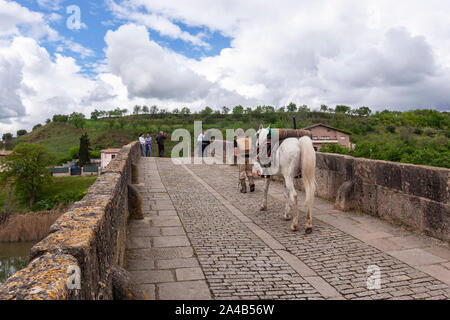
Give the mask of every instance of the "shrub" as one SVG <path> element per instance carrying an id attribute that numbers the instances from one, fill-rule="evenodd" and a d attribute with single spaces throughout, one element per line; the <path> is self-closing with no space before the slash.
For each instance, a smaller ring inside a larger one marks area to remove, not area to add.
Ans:
<path id="1" fill-rule="evenodd" d="M 74 192 L 76 191 L 68 191 L 48 198 L 42 199 L 36 203 L 33 207 L 33 211 L 46 211 L 51 210 L 55 208 L 55 206 L 62 206 L 64 207 L 71 203 L 79 201 L 86 195 L 86 191 Z"/>
<path id="2" fill-rule="evenodd" d="M 350 152 L 351 151 L 344 147 L 336 143 L 329 143 L 331 144 L 327 144 L 321 148 L 320 152 L 330 153 L 343 154 L 349 154 Z"/>
<path id="3" fill-rule="evenodd" d="M 100 151 L 90 151 L 90 158 L 93 159 L 99 159 L 101 158 L 101 154 Z"/>
<path id="4" fill-rule="evenodd" d="M 63 156 L 59 158 L 58 158 L 56 162 L 57 165 L 60 166 L 67 162 L 71 161 L 72 159 L 72 157 L 70 156 Z"/>
<path id="5" fill-rule="evenodd" d="M 415 128 L 413 132 L 414 134 L 418 135 L 422 135 L 423 134 L 423 130 L 420 128 Z"/>
<path id="6" fill-rule="evenodd" d="M 77 146 L 70 149 L 70 158 L 73 160 L 78 159 L 79 155 L 79 146 Z"/>

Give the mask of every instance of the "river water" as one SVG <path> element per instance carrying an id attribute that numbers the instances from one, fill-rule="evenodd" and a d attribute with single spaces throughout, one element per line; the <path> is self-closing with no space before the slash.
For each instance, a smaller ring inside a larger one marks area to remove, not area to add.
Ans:
<path id="1" fill-rule="evenodd" d="M 28 265 L 29 256 L 30 248 L 36 243 L 33 242 L 7 243 L 0 242 L 0 285 L 11 275 L 15 272 L 22 269 Z"/>

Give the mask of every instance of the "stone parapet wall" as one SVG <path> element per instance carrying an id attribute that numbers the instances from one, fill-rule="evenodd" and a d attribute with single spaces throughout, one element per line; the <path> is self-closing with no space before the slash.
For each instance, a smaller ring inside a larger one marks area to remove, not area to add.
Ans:
<path id="1" fill-rule="evenodd" d="M 134 167 L 140 156 L 139 142 L 134 142 L 122 148 L 119 154 L 102 173 L 95 183 L 91 186 L 83 199 L 73 205 L 51 226 L 49 235 L 31 249 L 29 266 L 10 277 L 0 288 L 0 300 L 13 299 L 113 299 L 112 271 L 117 265 L 122 267 L 124 260 L 127 221 L 129 216 L 128 203 L 128 185 L 132 184 Z M 70 289 L 76 286 L 77 270 L 80 270 L 80 289 Z"/>
<path id="2" fill-rule="evenodd" d="M 422 232 L 445 241 L 450 241 L 450 173 L 449 169 L 356 158 L 344 155 L 321 153 L 317 153 L 317 167 L 316 171 L 317 191 L 318 196 L 333 202 L 338 209 L 347 210 L 355 209 L 397 224 L 403 225 L 418 232 Z M 301 179 L 297 180 L 297 187 L 302 188 Z"/>

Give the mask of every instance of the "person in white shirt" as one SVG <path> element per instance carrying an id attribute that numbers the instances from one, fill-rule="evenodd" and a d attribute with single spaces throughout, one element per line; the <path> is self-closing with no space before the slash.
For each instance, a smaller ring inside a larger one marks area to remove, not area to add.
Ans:
<path id="1" fill-rule="evenodd" d="M 146 156 L 145 151 L 146 146 L 145 148 L 145 142 L 144 133 L 141 133 L 139 136 L 139 140 L 141 148 L 142 156 L 144 157 Z"/>
<path id="2" fill-rule="evenodd" d="M 198 136 L 197 140 L 198 154 L 199 157 L 203 157 L 203 141 L 205 138 L 205 131 L 201 131 L 203 132 Z"/>

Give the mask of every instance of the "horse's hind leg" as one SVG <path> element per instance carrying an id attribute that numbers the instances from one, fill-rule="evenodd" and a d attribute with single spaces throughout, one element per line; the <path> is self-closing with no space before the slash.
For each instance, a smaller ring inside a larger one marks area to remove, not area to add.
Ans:
<path id="1" fill-rule="evenodd" d="M 264 195 L 263 204 L 261 206 L 260 210 L 263 211 L 267 211 L 267 201 L 268 193 L 270 182 L 270 178 L 265 178 Z"/>
<path id="2" fill-rule="evenodd" d="M 286 187 L 286 183 L 284 186 L 284 194 L 286 203 L 285 204 L 285 212 L 284 219 L 287 221 L 292 219 L 291 209 L 291 205 L 290 200 L 289 193 Z"/>
<path id="3" fill-rule="evenodd" d="M 288 189 L 289 193 L 290 202 L 293 204 L 294 212 L 294 216 L 293 221 L 291 227 L 290 226 L 291 231 L 297 231 L 299 228 L 299 213 L 297 201 L 298 198 L 297 193 L 295 189 L 293 181 L 291 177 L 290 177 L 286 179 L 286 188 Z"/>
<path id="4" fill-rule="evenodd" d="M 306 211 L 306 227 L 305 232 L 308 234 L 312 233 L 312 220 L 311 207 L 309 206 L 307 206 Z"/>

